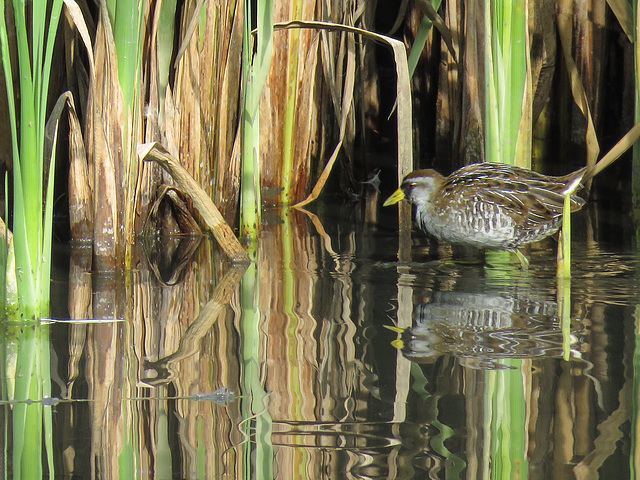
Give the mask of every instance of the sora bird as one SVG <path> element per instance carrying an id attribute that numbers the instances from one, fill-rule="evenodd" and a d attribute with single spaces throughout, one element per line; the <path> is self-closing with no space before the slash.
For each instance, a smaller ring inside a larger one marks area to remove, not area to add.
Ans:
<path id="1" fill-rule="evenodd" d="M 419 227 L 440 240 L 454 244 L 479 248 L 505 250 L 515 252 L 525 269 L 528 263 L 518 249 L 529 243 L 541 240 L 558 231 L 561 225 L 565 194 L 570 194 L 572 212 L 579 210 L 586 201 L 575 195 L 588 175 L 586 167 L 564 176 L 547 176 L 522 168 L 504 164 L 487 162 L 473 164 L 463 167 L 446 177 L 431 169 L 413 171 L 405 177 L 399 189 L 385 201 L 384 206 L 392 205 L 405 198 L 416 206 L 416 220 Z"/>

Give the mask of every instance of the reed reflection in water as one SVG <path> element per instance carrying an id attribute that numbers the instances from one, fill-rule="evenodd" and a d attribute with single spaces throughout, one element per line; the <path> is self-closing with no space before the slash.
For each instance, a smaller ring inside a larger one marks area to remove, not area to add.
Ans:
<path id="1" fill-rule="evenodd" d="M 250 266 L 230 266 L 207 239 L 195 247 L 177 241 L 140 245 L 135 270 L 124 275 L 92 272 L 91 257 L 79 249 L 72 254 L 68 288 L 70 317 L 77 319 L 98 318 L 106 321 L 52 324 L 53 395 L 61 400 L 53 411 L 55 475 L 78 478 L 517 478 L 633 478 L 635 472 L 636 378 L 636 258 L 591 248 L 577 249 L 573 283 L 567 292 L 553 278 L 553 255 L 543 246 L 532 253 L 531 271 L 498 276 L 481 265 L 425 262 L 431 254 L 425 237 L 414 238 L 411 262 L 397 262 L 395 229 L 357 209 L 318 208 L 315 215 L 297 211 L 277 211 L 265 227 Z"/>

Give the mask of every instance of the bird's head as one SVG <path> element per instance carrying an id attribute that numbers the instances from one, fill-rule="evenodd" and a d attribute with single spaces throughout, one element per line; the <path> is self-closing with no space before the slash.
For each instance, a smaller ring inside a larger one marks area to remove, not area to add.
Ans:
<path id="1" fill-rule="evenodd" d="M 444 182 L 445 178 L 435 170 L 429 169 L 413 171 L 404 178 L 399 188 L 384 202 L 383 206 L 387 206 L 395 204 L 404 199 L 406 199 L 412 203 L 419 204 L 432 201 L 435 193 Z"/>

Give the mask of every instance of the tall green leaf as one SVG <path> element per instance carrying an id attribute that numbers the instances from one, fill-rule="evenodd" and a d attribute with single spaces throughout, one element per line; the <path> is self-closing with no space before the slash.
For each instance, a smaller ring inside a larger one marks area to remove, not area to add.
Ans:
<path id="1" fill-rule="evenodd" d="M 240 224 L 242 237 L 256 238 L 261 220 L 261 205 L 259 153 L 259 109 L 260 97 L 267 79 L 271 62 L 273 27 L 273 2 L 269 0 L 257 2 L 257 9 L 256 13 L 257 25 L 254 37 L 251 26 L 252 14 L 252 0 L 246 0 L 245 5 L 245 26 L 243 42 L 243 70 L 244 96 L 242 116 L 243 133 L 242 138 L 243 149 L 241 169 Z"/>
<path id="2" fill-rule="evenodd" d="M 7 18 L 3 15 L 0 25 L 0 44 L 7 91 L 12 142 L 14 173 L 13 177 L 14 195 L 13 205 L 14 211 L 13 225 L 18 297 L 22 318 L 35 319 L 48 312 L 53 196 L 53 163 L 54 156 L 45 153 L 45 131 L 50 75 L 58 24 L 63 4 L 62 0 L 54 0 L 48 8 L 15 0 L 12 3 L 14 18 L 16 45 L 20 97 L 17 105 L 14 86 Z M 5 3 L 1 0 L 0 7 L 5 12 Z"/>
<path id="3" fill-rule="evenodd" d="M 486 115 L 485 125 L 486 133 L 485 155 L 487 161 L 515 164 L 526 167 L 530 166 L 531 138 L 531 113 L 528 118 L 524 114 L 525 110 L 526 94 L 530 95 L 530 82 L 528 70 L 527 0 L 499 0 L 493 1 L 485 0 L 485 83 Z M 527 93 L 527 81 L 529 89 Z"/>

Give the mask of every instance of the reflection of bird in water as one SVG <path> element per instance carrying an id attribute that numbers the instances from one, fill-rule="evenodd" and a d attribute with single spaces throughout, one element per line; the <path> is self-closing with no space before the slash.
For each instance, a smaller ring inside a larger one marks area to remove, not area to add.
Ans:
<path id="1" fill-rule="evenodd" d="M 416 170 L 405 177 L 399 189 L 385 201 L 384 206 L 392 205 L 405 198 L 416 206 L 416 220 L 420 228 L 438 239 L 454 244 L 485 249 L 499 249 L 512 251 L 517 254 L 524 267 L 529 263 L 518 249 L 527 244 L 544 239 L 558 231 L 562 222 L 564 195 L 570 194 L 572 212 L 580 209 L 585 202 L 575 194 L 587 176 L 587 167 L 561 177 L 545 176 L 529 170 L 509 165 L 488 162 L 468 165 L 445 177 L 434 170 Z"/>
<path id="2" fill-rule="evenodd" d="M 501 368 L 495 361 L 507 358 L 527 358 L 545 355 L 562 356 L 563 337 L 557 314 L 557 306 L 555 302 L 533 297 L 502 294 L 457 293 L 453 292 L 434 292 L 432 302 L 416 306 L 414 310 L 414 327 L 404 330 L 401 337 L 401 347 L 405 356 L 413 361 L 422 363 L 435 361 L 440 355 L 447 354 L 458 357 L 468 366 L 476 366 L 482 368 Z M 578 339 L 572 338 L 573 343 Z"/>

